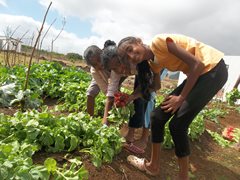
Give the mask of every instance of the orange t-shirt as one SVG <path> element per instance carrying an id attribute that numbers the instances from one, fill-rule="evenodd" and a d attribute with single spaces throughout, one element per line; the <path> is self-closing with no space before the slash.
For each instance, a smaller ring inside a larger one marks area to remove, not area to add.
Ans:
<path id="1" fill-rule="evenodd" d="M 166 68 L 170 71 L 181 71 L 185 74 L 189 74 L 189 68 L 187 64 L 186 63 L 169 52 L 167 46 L 166 41 L 167 37 L 169 37 L 177 44 L 183 48 L 187 51 L 191 53 L 201 61 L 205 66 L 205 68 L 202 74 L 203 74 L 211 70 L 224 56 L 224 54 L 220 51 L 212 47 L 187 36 L 175 34 L 161 34 L 156 36 L 155 36 L 151 44 L 150 43 L 150 47 L 154 55 L 154 60 L 149 62 L 151 68 L 155 73 L 160 72 L 161 68 Z"/>

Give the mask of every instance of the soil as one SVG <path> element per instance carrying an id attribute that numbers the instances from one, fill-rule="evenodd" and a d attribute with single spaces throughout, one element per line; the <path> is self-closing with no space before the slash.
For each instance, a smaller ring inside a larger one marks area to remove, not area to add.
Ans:
<path id="1" fill-rule="evenodd" d="M 190 166 L 189 172 L 192 178 L 190 179 L 213 180 L 225 179 L 228 180 L 235 180 L 240 179 L 240 152 L 233 148 L 222 148 L 217 144 L 213 140 L 211 136 L 205 131 L 198 141 L 190 142 L 191 147 Z M 89 172 L 89 179 L 96 180 L 108 179 L 119 180 L 125 179 L 128 180 L 146 180 L 150 179 L 155 180 L 159 179 L 161 180 L 172 179 L 176 179 L 177 173 L 178 172 L 177 159 L 175 156 L 174 149 L 168 150 L 162 149 L 161 153 L 160 170 L 160 175 L 156 177 L 152 177 L 136 169 L 127 162 L 127 156 L 133 154 L 124 149 L 123 149 L 121 153 L 115 157 L 114 161 L 110 164 L 104 164 L 101 168 L 97 169 L 92 165 L 90 160 L 83 161 L 85 165 Z M 224 117 L 219 120 L 219 124 L 211 122 L 213 121 L 206 120 L 206 128 L 215 131 L 221 132 L 225 127 L 230 125 L 236 127 L 240 128 L 240 114 L 234 110 L 230 109 L 228 114 Z M 149 141 L 145 154 L 138 156 L 143 157 L 149 160 L 151 156 L 151 144 Z M 140 128 L 135 135 L 136 139 L 140 137 L 141 131 Z M 126 132 L 127 130 L 126 125 L 124 128 Z"/>
<path id="2" fill-rule="evenodd" d="M 190 142 L 191 150 L 189 174 L 190 172 L 190 179 L 205 180 L 240 180 L 240 152 L 232 147 L 227 148 L 223 148 L 217 144 L 209 134 L 205 131 L 203 135 L 201 135 L 198 141 Z M 80 153 L 77 151 L 73 152 L 72 156 L 80 156 L 86 169 L 88 170 L 90 180 L 147 180 L 169 180 L 176 179 L 177 173 L 178 172 L 177 159 L 174 152 L 174 149 L 169 150 L 165 149 L 161 149 L 160 171 L 160 175 L 156 177 L 152 177 L 136 169 L 127 162 L 127 156 L 133 154 L 124 149 L 116 156 L 111 164 L 104 164 L 99 168 L 94 167 L 89 157 L 85 154 Z M 232 126 L 240 128 L 240 115 L 235 108 L 230 108 L 224 107 L 229 113 L 219 119 L 219 123 L 216 123 L 209 120 L 205 120 L 206 129 L 220 133 L 221 133 L 224 128 L 228 126 Z M 60 165 L 67 161 L 64 157 L 65 153 L 53 153 L 39 152 L 34 155 L 33 159 L 34 163 L 40 163 L 42 164 L 47 157 L 52 157 L 56 159 Z M 148 145 L 143 155 L 136 155 L 145 158 L 149 160 L 151 156 L 151 144 L 149 140 Z M 0 108 L 0 112 L 9 115 L 13 115 L 17 109 L 11 108 Z M 46 99 L 45 103 L 51 110 L 57 102 L 56 100 Z M 172 88 L 172 84 L 176 83 L 165 81 L 164 87 L 168 88 Z M 136 140 L 139 136 L 140 138 L 141 129 L 138 129 L 135 135 Z M 127 126 L 123 126 L 121 131 L 124 135 L 127 131 Z M 78 65 L 81 67 L 85 68 L 85 66 Z M 131 79 L 127 84 L 130 85 Z"/>
<path id="3" fill-rule="evenodd" d="M 190 164 L 189 172 L 190 172 L 191 179 L 210 180 L 240 180 L 240 152 L 232 147 L 227 148 L 223 148 L 217 144 L 209 134 L 205 131 L 203 135 L 201 135 L 198 141 L 190 142 L 191 149 Z M 152 177 L 136 169 L 127 162 L 127 156 L 133 154 L 124 149 L 116 156 L 111 164 L 104 164 L 99 168 L 94 167 L 89 157 L 85 154 L 80 153 L 77 151 L 72 154 L 72 156 L 80 156 L 86 169 L 89 171 L 89 180 L 102 180 L 106 179 L 113 180 L 146 180 L 150 179 L 155 180 L 176 179 L 177 173 L 178 172 L 177 159 L 175 156 L 174 149 L 169 150 L 165 149 L 161 149 L 160 171 L 160 175 L 156 177 Z M 240 114 L 233 108 L 229 108 L 225 107 L 228 113 L 223 117 L 219 119 L 219 123 L 216 123 L 209 120 L 205 120 L 206 129 L 220 133 L 221 133 L 224 128 L 228 126 L 232 126 L 240 128 Z M 64 157 L 65 153 L 54 153 L 39 152 L 34 155 L 33 160 L 36 163 L 43 163 L 47 157 L 52 157 L 56 159 L 60 165 L 67 161 Z M 149 160 L 151 156 L 151 143 L 149 142 L 145 152 L 143 155 L 136 155 L 145 158 Z M 16 109 L 0 108 L 0 113 L 12 115 L 16 112 Z M 57 100 L 50 100 L 48 99 L 44 102 L 51 108 Z M 141 133 L 141 129 L 138 129 L 135 135 L 135 139 L 139 138 Z M 123 135 L 128 131 L 127 126 L 123 126 L 121 130 Z"/>

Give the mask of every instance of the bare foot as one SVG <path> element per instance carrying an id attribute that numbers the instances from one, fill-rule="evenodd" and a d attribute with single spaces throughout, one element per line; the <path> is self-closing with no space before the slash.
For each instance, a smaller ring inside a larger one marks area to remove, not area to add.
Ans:
<path id="1" fill-rule="evenodd" d="M 151 166 L 150 162 L 145 162 L 145 171 L 149 173 L 147 174 L 153 175 L 154 176 L 159 175 L 160 169 L 159 168 L 155 168 L 152 166 Z"/>
<path id="2" fill-rule="evenodd" d="M 131 155 L 130 154 L 127 158 L 127 161 L 132 165 L 138 169 L 142 171 L 145 171 L 145 173 L 150 175 L 153 176 L 157 176 L 159 173 L 159 169 L 155 169 L 151 167 L 149 162 L 145 161 L 147 160 L 143 158 L 139 158 L 135 156 Z"/>

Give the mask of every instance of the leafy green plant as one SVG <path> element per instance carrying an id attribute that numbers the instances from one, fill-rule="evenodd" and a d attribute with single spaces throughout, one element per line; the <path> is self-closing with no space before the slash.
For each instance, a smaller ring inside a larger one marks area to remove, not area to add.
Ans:
<path id="1" fill-rule="evenodd" d="M 228 104 L 232 106 L 236 104 L 235 103 L 239 98 L 240 100 L 240 93 L 238 89 L 236 88 L 233 89 L 233 90 L 227 93 L 226 92 L 226 97 Z"/>
<path id="2" fill-rule="evenodd" d="M 51 158 L 47 158 L 44 162 L 44 166 L 50 174 L 51 175 L 50 177 L 57 180 L 67 179 L 65 180 L 76 179 L 87 179 L 88 177 L 88 171 L 82 166 L 82 162 L 81 162 L 79 157 L 77 157 L 73 159 L 68 159 L 68 163 L 65 163 L 62 168 L 58 167 L 57 168 L 57 163 L 55 159 Z M 70 165 L 68 164 L 69 162 L 70 164 Z"/>
<path id="3" fill-rule="evenodd" d="M 240 112 L 240 106 L 238 107 L 236 107 L 236 110 L 239 114 Z"/>
<path id="4" fill-rule="evenodd" d="M 90 76 L 85 72 L 74 67 L 63 67 L 58 63 L 47 62 L 39 64 L 33 64 L 31 68 L 28 90 L 24 91 L 22 90 L 26 75 L 26 66 L 15 66 L 11 68 L 0 67 L 0 106 L 7 107 L 20 104 L 24 104 L 26 108 L 34 108 L 39 107 L 42 103 L 42 98 L 50 97 L 53 98 L 58 98 L 59 102 L 63 102 L 61 109 L 63 110 L 76 111 L 85 107 L 85 93 L 87 88 L 90 81 Z"/>
<path id="5" fill-rule="evenodd" d="M 203 134 L 205 130 L 204 121 L 204 117 L 202 113 L 199 113 L 195 118 L 191 124 L 188 129 L 188 134 L 189 138 L 193 141 L 193 140 L 197 140 L 199 137 L 199 136 Z M 163 144 L 163 147 L 167 149 L 170 149 L 174 147 L 174 144 L 170 133 L 169 126 L 169 121 L 165 126 L 164 132 L 165 132 Z"/>
<path id="6" fill-rule="evenodd" d="M 115 106 L 109 113 L 110 114 L 108 118 L 108 121 L 112 123 L 114 123 L 115 126 L 119 126 L 124 123 L 128 122 L 130 117 L 133 116 L 134 112 L 134 104 L 132 103 L 131 103 L 127 104 L 127 105 L 123 107 L 119 107 L 119 108 Z"/>
<path id="7" fill-rule="evenodd" d="M 218 118 L 220 117 L 224 117 L 224 114 L 225 116 L 227 112 L 222 108 L 223 109 L 217 108 L 206 108 L 202 110 L 202 112 L 204 116 L 204 118 L 205 118 L 216 123 L 219 123 Z"/>
<path id="8" fill-rule="evenodd" d="M 212 136 L 214 141 L 215 141 L 222 147 L 229 147 L 231 144 L 231 142 L 225 139 L 219 134 L 216 132 L 212 132 L 211 130 L 207 130 L 208 133 Z"/>
<path id="9" fill-rule="evenodd" d="M 98 167 L 104 162 L 111 162 L 114 156 L 121 151 L 123 140 L 119 133 L 118 127 L 113 126 L 107 128 L 101 125 L 101 118 L 92 118 L 88 115 L 84 113 L 72 113 L 67 116 L 56 117 L 51 114 L 46 109 L 41 112 L 35 110 L 23 112 L 17 112 L 13 117 L 0 115 L 0 138 L 1 144 L 16 141 L 16 143 L 22 143 L 34 145 L 36 146 L 35 152 L 41 149 L 50 152 L 59 152 L 66 151 L 70 152 L 79 149 L 90 154 L 94 165 Z"/>

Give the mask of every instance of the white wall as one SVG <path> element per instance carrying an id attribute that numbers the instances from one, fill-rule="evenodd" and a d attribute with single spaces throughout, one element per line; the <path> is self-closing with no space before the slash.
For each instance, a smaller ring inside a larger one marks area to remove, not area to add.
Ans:
<path id="1" fill-rule="evenodd" d="M 223 88 L 224 92 L 223 97 L 224 102 L 225 100 L 225 96 L 226 92 L 227 92 L 231 91 L 237 79 L 240 74 L 240 56 L 225 56 L 224 58 L 225 64 L 229 66 L 228 69 L 228 79 L 226 83 Z M 178 85 L 187 77 L 181 72 L 179 76 Z M 240 89 L 240 84 L 238 87 L 239 91 Z"/>
<path id="2" fill-rule="evenodd" d="M 8 50 L 16 50 L 17 52 L 21 52 L 21 47 L 22 43 L 20 42 L 15 41 L 17 40 L 13 40 L 7 41 L 6 39 L 0 39 L 2 41 L 1 45 L 3 46 L 1 47 L 0 48 L 2 50 L 7 50 L 7 44 L 6 43 L 8 42 Z"/>

